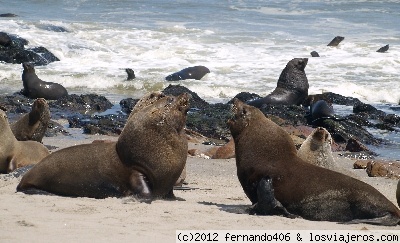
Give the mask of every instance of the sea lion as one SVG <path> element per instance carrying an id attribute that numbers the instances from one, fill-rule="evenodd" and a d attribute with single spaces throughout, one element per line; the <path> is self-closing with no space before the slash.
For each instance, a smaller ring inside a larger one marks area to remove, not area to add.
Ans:
<path id="1" fill-rule="evenodd" d="M 11 124 L 11 129 L 13 133 L 17 140 L 22 141 L 31 140 L 41 142 L 48 126 L 50 119 L 50 112 L 49 107 L 45 99 L 41 98 L 37 98 L 32 105 L 32 109 L 30 113 L 26 114 L 16 121 L 15 123 Z"/>
<path id="2" fill-rule="evenodd" d="M 289 218 L 296 218 L 297 216 L 290 214 L 274 196 L 274 191 L 272 183 L 272 179 L 269 177 L 263 177 L 260 181 L 257 186 L 257 195 L 258 199 L 257 203 L 253 205 L 250 209 L 250 214 L 265 215 L 282 215 Z"/>
<path id="3" fill-rule="evenodd" d="M 326 46 L 338 46 L 340 42 L 344 40 L 344 37 L 338 36 L 337 36 Z"/>
<path id="4" fill-rule="evenodd" d="M 0 14 L 0 17 L 18 17 L 18 15 L 11 13 L 2 13 L 4 14 Z"/>
<path id="5" fill-rule="evenodd" d="M 389 45 L 386 45 L 382 47 L 377 50 L 377 52 L 383 53 L 387 51 L 388 51 L 389 47 Z"/>
<path id="6" fill-rule="evenodd" d="M 319 100 L 315 102 L 314 103 L 312 98 L 311 100 L 310 105 L 310 112 L 305 116 L 307 120 L 308 124 L 317 126 L 321 125 L 323 121 L 329 119 L 337 121 L 341 121 L 345 119 L 335 116 L 335 115 L 334 111 L 331 105 L 330 105 L 324 100 Z"/>
<path id="7" fill-rule="evenodd" d="M 97 198 L 133 196 L 146 199 L 158 197 L 172 196 L 173 185 L 177 180 L 185 165 L 187 156 L 187 142 L 182 130 L 185 124 L 189 97 L 186 93 L 177 97 L 160 95 L 158 100 L 150 102 L 143 101 L 141 108 L 134 109 L 117 142 L 94 143 L 74 146 L 56 151 L 44 159 L 24 175 L 16 190 L 28 193 L 38 193 L 45 192 L 65 196 L 88 197 Z"/>
<path id="8" fill-rule="evenodd" d="M 208 73 L 210 73 L 210 71 L 207 67 L 203 66 L 192 66 L 194 67 L 189 67 L 182 70 L 178 72 L 168 75 L 165 79 L 168 81 L 176 81 L 188 79 L 192 79 L 199 80 L 203 77 Z"/>
<path id="9" fill-rule="evenodd" d="M 11 45 L 12 44 L 12 40 L 10 36 L 6 33 L 4 32 L 0 32 L 0 44 L 1 46 L 5 46 L 6 47 Z"/>
<path id="10" fill-rule="evenodd" d="M 336 170 L 338 166 L 337 166 L 332 154 L 331 143 L 332 145 L 332 138 L 329 132 L 325 128 L 319 127 L 312 132 L 302 144 L 298 150 L 297 155 L 306 162 L 322 167 L 333 170 Z"/>
<path id="11" fill-rule="evenodd" d="M 310 53 L 312 57 L 320 57 L 319 53 L 315 51 L 313 51 Z"/>
<path id="12" fill-rule="evenodd" d="M 6 114 L 3 110 L 0 110 L 0 137 L 1 135 L 0 144 L 0 173 L 7 173 L 11 172 L 20 167 L 26 166 L 31 164 L 35 164 L 48 155 L 49 155 L 48 149 L 43 145 L 35 141 L 18 141 L 14 136 L 9 125 L 8 120 Z"/>
<path id="13" fill-rule="evenodd" d="M 57 83 L 43 81 L 36 75 L 35 70 L 33 64 L 31 64 L 26 62 L 22 64 L 24 69 L 22 74 L 23 88 L 22 94 L 28 97 L 33 99 L 38 98 L 43 98 L 47 100 L 56 100 L 64 96 L 67 96 L 68 94 L 67 90 L 61 85 Z"/>
<path id="14" fill-rule="evenodd" d="M 127 79 L 127 81 L 131 80 L 136 78 L 134 71 L 130 68 L 126 68 L 125 70 L 128 76 Z"/>
<path id="15" fill-rule="evenodd" d="M 235 143 L 237 174 L 244 191 L 253 204 L 258 202 L 257 190 L 256 186 L 262 178 L 268 176 L 272 178 L 275 197 L 290 213 L 309 220 L 357 223 L 366 223 L 384 225 L 397 225 L 400 221 L 400 210 L 376 189 L 365 183 L 351 177 L 317 166 L 308 163 L 299 158 L 293 141 L 287 132 L 266 117 L 259 109 L 245 104 L 235 98 L 232 110 L 235 116 L 227 122 Z"/>
<path id="16" fill-rule="evenodd" d="M 281 73 L 277 83 L 277 86 L 273 92 L 263 98 L 250 101 L 248 104 L 260 108 L 264 104 L 271 104 L 294 105 L 300 105 L 308 96 L 308 90 L 309 86 L 307 77 L 304 70 L 308 62 L 308 58 L 294 58 L 288 62 L 286 66 Z"/>
<path id="17" fill-rule="evenodd" d="M 396 195 L 397 203 L 400 208 L 400 179 L 397 186 Z"/>

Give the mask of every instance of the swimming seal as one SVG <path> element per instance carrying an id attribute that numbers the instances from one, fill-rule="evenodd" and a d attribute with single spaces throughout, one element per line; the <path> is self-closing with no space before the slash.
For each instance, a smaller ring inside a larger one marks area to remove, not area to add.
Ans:
<path id="1" fill-rule="evenodd" d="M 26 114 L 16 121 L 15 123 L 11 124 L 11 129 L 13 133 L 17 140 L 22 141 L 31 140 L 39 142 L 43 142 L 42 141 L 50 120 L 50 112 L 49 107 L 45 99 L 41 98 L 37 98 L 32 105 L 32 109 L 30 113 Z"/>
<path id="2" fill-rule="evenodd" d="M 386 45 L 382 47 L 377 50 L 377 52 L 383 53 L 389 50 L 389 45 Z"/>
<path id="3" fill-rule="evenodd" d="M 44 191 L 53 194 L 67 196 L 100 198 L 113 197 L 136 196 L 140 198 L 151 199 L 157 197 L 172 196 L 173 185 L 177 180 L 185 165 L 187 156 L 187 142 L 183 132 L 183 128 L 185 124 L 189 97 L 186 93 L 177 97 L 171 96 L 145 96 L 155 100 L 141 102 L 142 106 L 133 110 L 117 142 L 94 143 L 74 146 L 59 150 L 50 155 L 25 174 L 17 187 L 17 191 L 28 193 L 40 193 Z M 155 97 L 160 97 L 157 101 Z"/>
<path id="4" fill-rule="evenodd" d="M 309 86 L 307 77 L 304 70 L 308 62 L 308 58 L 294 58 L 288 62 L 286 66 L 281 73 L 277 83 L 277 86 L 273 92 L 263 98 L 250 101 L 248 104 L 259 108 L 264 104 L 270 104 L 293 105 L 300 105 L 308 96 L 308 92 Z"/>
<path id="5" fill-rule="evenodd" d="M 326 46 L 338 46 L 340 42 L 344 40 L 344 37 L 338 36 L 337 36 Z"/>
<path id="6" fill-rule="evenodd" d="M 258 203 L 257 188 L 255 187 L 263 177 L 269 176 L 272 180 L 275 197 L 289 213 L 296 215 L 309 220 L 354 223 L 366 223 L 382 225 L 397 225 L 400 221 L 400 210 L 376 189 L 365 183 L 348 176 L 323 168 L 305 162 L 297 156 L 297 152 L 293 141 L 289 135 L 280 127 L 267 118 L 259 109 L 245 104 L 237 99 L 234 99 L 233 108 L 234 117 L 227 122 L 235 143 L 237 174 L 244 191 L 253 204 Z"/>
<path id="7" fill-rule="evenodd" d="M 176 81 L 188 79 L 192 79 L 199 80 L 203 77 L 208 73 L 210 73 L 210 71 L 207 67 L 203 66 L 192 66 L 194 67 L 189 67 L 182 70 L 178 72 L 168 75 L 165 79 L 168 81 Z"/>
<path id="8" fill-rule="evenodd" d="M 128 75 L 126 80 L 128 80 L 126 81 L 132 80 L 136 78 L 134 71 L 130 68 L 126 68 L 125 70 L 127 74 Z"/>
<path id="9" fill-rule="evenodd" d="M 319 128 L 314 129 L 312 133 L 307 137 L 298 150 L 297 155 L 306 162 L 322 167 L 332 170 L 336 170 L 337 166 L 332 154 L 331 143 L 332 145 L 332 138 L 330 134 L 326 129 L 322 127 L 317 127 Z"/>
<path id="10" fill-rule="evenodd" d="M 8 120 L 6 114 L 3 110 L 0 110 L 0 137 L 1 135 L 0 144 L 0 173 L 8 173 L 13 171 L 18 168 L 32 164 L 35 164 L 48 155 L 49 155 L 48 149 L 43 145 L 35 141 L 18 141 L 14 136 L 9 125 Z"/>
<path id="11" fill-rule="evenodd" d="M 30 98 L 34 99 L 39 98 L 43 98 L 47 100 L 56 100 L 64 96 L 67 96 L 68 94 L 67 90 L 61 85 L 57 83 L 43 81 L 36 75 L 35 70 L 33 65 L 29 63 L 22 63 L 23 69 L 22 78 L 23 84 L 24 90 L 23 88 L 22 94 Z"/>

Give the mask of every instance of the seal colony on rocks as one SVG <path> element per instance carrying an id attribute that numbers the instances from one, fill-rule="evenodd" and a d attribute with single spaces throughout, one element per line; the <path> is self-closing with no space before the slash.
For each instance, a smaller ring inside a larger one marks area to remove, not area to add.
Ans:
<path id="1" fill-rule="evenodd" d="M 28 97 L 33 99 L 38 98 L 43 98 L 47 100 L 56 100 L 64 96 L 67 96 L 68 94 L 67 90 L 61 85 L 57 83 L 43 81 L 36 75 L 35 70 L 33 65 L 26 62 L 22 64 L 23 68 L 22 78 L 23 84 L 24 90 L 23 88 L 22 94 Z"/>
<path id="2" fill-rule="evenodd" d="M 188 110 L 189 95 L 185 93 L 177 97 L 158 94 L 146 96 L 139 107 L 134 108 L 117 142 L 108 142 L 79 145 L 62 149 L 53 153 L 39 163 L 24 175 L 16 190 L 28 193 L 49 193 L 64 196 L 99 198 L 133 196 L 148 199 L 173 196 L 173 187 L 180 175 L 186 163 L 187 153 L 187 141 L 183 131 L 186 120 L 186 114 Z"/>
<path id="3" fill-rule="evenodd" d="M 281 73 L 277 83 L 277 86 L 272 93 L 263 98 L 250 101 L 248 104 L 259 108 L 264 104 L 271 104 L 294 105 L 298 105 L 302 104 L 304 100 L 308 97 L 308 92 L 309 86 L 307 77 L 304 70 L 308 62 L 308 58 L 294 58 L 288 62 L 286 66 Z"/>
<path id="4" fill-rule="evenodd" d="M 210 73 L 210 71 L 207 67 L 203 66 L 192 66 L 194 67 L 189 67 L 182 70 L 178 72 L 168 75 L 165 79 L 168 81 L 176 81 L 188 79 L 192 79 L 199 80 L 204 77 L 207 73 Z"/>
<path id="5" fill-rule="evenodd" d="M 50 119 L 50 112 L 49 107 L 45 99 L 41 98 L 37 98 L 32 105 L 32 109 L 30 113 L 24 115 L 14 123 L 10 126 L 13 133 L 17 140 L 22 141 L 31 140 L 41 142 L 48 126 Z"/>
<path id="6" fill-rule="evenodd" d="M 13 171 L 18 168 L 32 164 L 35 164 L 45 157 L 49 155 L 49 151 L 45 146 L 38 142 L 34 141 L 18 141 L 14 136 L 9 125 L 8 120 L 6 114 L 3 110 L 0 110 L 0 134 L 1 138 L 0 143 L 0 173 L 8 173 Z"/>
<path id="7" fill-rule="evenodd" d="M 267 118 L 259 109 L 245 104 L 236 98 L 233 103 L 234 117 L 227 122 L 235 142 L 237 174 L 244 191 L 253 204 L 258 203 L 257 186 L 261 179 L 267 176 L 271 178 L 276 199 L 286 208 L 288 212 L 308 220 L 356 223 L 364 223 L 393 226 L 398 224 L 400 220 L 400 210 L 376 189 L 365 183 L 348 176 L 310 164 L 299 158 L 293 140 L 283 129 Z"/>

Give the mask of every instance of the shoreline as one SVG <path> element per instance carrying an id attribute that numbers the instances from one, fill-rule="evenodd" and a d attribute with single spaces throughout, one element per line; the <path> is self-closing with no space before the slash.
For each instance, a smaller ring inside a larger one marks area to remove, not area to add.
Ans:
<path id="1" fill-rule="evenodd" d="M 188 156 L 186 184 L 181 190 L 174 190 L 176 196 L 184 201 L 155 200 L 150 204 L 137 202 L 131 198 L 112 198 L 100 199 L 37 195 L 29 195 L 14 192 L 20 178 L 14 178 L 7 180 L 0 180 L 0 208 L 2 215 L 0 222 L 0 228 L 9 230 L 2 230 L 2 239 L 8 242 L 19 242 L 27 240 L 37 242 L 45 240 L 50 241 L 68 242 L 73 241 L 85 242 L 117 240 L 127 241 L 158 242 L 162 240 L 166 242 L 175 242 L 175 236 L 176 230 L 336 230 L 385 230 L 389 231 L 400 230 L 400 225 L 393 227 L 358 224 L 349 225 L 323 221 L 312 221 L 301 219 L 291 219 L 280 216 L 260 216 L 248 215 L 243 211 L 252 205 L 242 189 L 236 174 L 235 159 L 207 159 L 199 157 Z M 338 156 L 338 153 L 334 153 L 335 158 L 342 169 L 353 174 L 363 181 L 376 188 L 396 205 L 395 191 L 398 181 L 386 178 L 368 177 L 364 170 L 358 170 L 352 169 L 352 160 Z M 98 135 L 82 135 L 80 139 L 69 139 L 62 135 L 50 138 L 44 137 L 43 143 L 47 145 L 60 146 L 59 149 L 77 144 L 88 143 L 100 139 L 116 139 L 118 137 Z M 189 149 L 207 150 L 211 146 L 198 143 L 189 142 Z"/>

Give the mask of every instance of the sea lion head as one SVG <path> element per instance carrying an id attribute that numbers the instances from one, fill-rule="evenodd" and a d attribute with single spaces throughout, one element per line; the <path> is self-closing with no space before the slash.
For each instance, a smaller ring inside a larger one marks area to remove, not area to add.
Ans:
<path id="1" fill-rule="evenodd" d="M 129 117 L 133 114 L 146 107 L 153 104 L 155 102 L 164 97 L 165 97 L 165 95 L 159 92 L 153 92 L 144 96 L 136 103 L 131 112 Z"/>
<path id="2" fill-rule="evenodd" d="M 22 71 L 26 72 L 33 71 L 33 72 L 35 71 L 34 66 L 33 64 L 28 62 L 26 62 L 22 63 L 22 65 L 24 70 Z"/>
<path id="3" fill-rule="evenodd" d="M 292 65 L 297 69 L 303 71 L 304 71 L 306 66 L 308 62 L 308 58 L 295 58 L 291 60 L 288 64 Z"/>
<path id="4" fill-rule="evenodd" d="M 32 109 L 29 115 L 29 124 L 32 125 L 38 121 L 39 120 L 48 122 L 48 121 L 50 118 L 50 113 L 49 106 L 47 102 L 44 98 L 39 98 L 35 100 L 32 106 Z"/>
<path id="5" fill-rule="evenodd" d="M 8 124 L 8 118 L 5 112 L 5 110 L 4 112 L 1 108 L 0 110 L 0 131 L 3 131 L 4 129 Z"/>
<path id="6" fill-rule="evenodd" d="M 238 136 L 249 124 L 253 113 L 254 108 L 253 106 L 249 106 L 244 103 L 235 97 L 233 100 L 233 104 L 231 109 L 233 114 L 233 117 L 227 122 L 230 129 L 231 133 L 234 138 Z"/>
<path id="7" fill-rule="evenodd" d="M 310 135 L 312 138 L 312 142 L 311 147 L 312 151 L 313 145 L 318 148 L 319 147 L 325 145 L 325 144 L 330 145 L 332 144 L 332 139 L 330 134 L 326 129 L 322 127 L 319 127 L 315 129 L 314 130 Z"/>

